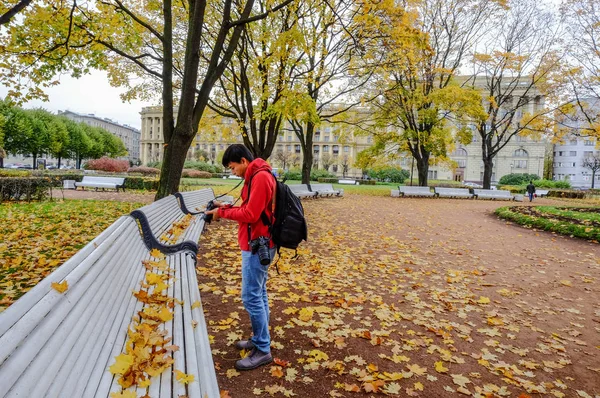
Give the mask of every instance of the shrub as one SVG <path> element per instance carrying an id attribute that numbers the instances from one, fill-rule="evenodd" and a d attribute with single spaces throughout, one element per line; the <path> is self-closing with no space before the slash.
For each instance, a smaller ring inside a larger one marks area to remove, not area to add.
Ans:
<path id="1" fill-rule="evenodd" d="M 319 178 L 335 178 L 336 176 L 326 170 L 320 169 L 314 170 L 316 169 L 312 169 L 311 171 L 310 178 L 311 181 L 318 181 Z"/>
<path id="2" fill-rule="evenodd" d="M 571 185 L 569 181 L 559 180 L 561 181 L 556 181 L 544 179 L 540 180 L 535 180 L 533 181 L 534 185 L 538 188 L 553 188 L 570 189 Z"/>
<path id="3" fill-rule="evenodd" d="M 30 176 L 32 175 L 32 171 L 28 170 L 10 169 L 2 169 L 4 168 L 0 169 L 0 177 L 25 177 Z"/>
<path id="4" fill-rule="evenodd" d="M 85 168 L 89 170 L 98 170 L 112 172 L 126 172 L 129 168 L 129 162 L 126 160 L 122 160 L 114 159 L 106 157 L 103 157 L 99 159 L 94 159 L 87 162 Z"/>
<path id="5" fill-rule="evenodd" d="M 535 174 L 517 173 L 513 173 L 502 176 L 499 182 L 500 185 L 523 185 L 523 184 L 527 185 L 530 181 L 534 180 L 538 180 L 541 178 Z"/>
<path id="6" fill-rule="evenodd" d="M 358 180 L 356 180 L 359 184 L 360 185 L 376 185 L 376 180 L 356 179 Z"/>
<path id="7" fill-rule="evenodd" d="M 585 192 L 581 191 L 556 190 L 550 190 L 547 196 L 550 197 L 568 198 L 575 199 L 584 199 L 585 197 Z"/>
<path id="8" fill-rule="evenodd" d="M 284 174 L 284 175 L 287 180 L 300 180 L 302 179 L 302 175 L 300 170 L 298 169 L 291 169 Z"/>
<path id="9" fill-rule="evenodd" d="M 146 176 L 155 176 L 159 174 L 160 174 L 160 169 L 156 168 L 140 166 L 138 167 L 131 167 L 126 171 L 130 174 L 140 174 Z"/>
<path id="10" fill-rule="evenodd" d="M 524 194 L 526 189 L 524 186 L 504 185 L 499 185 L 497 188 L 500 190 L 507 190 L 511 192 L 513 194 Z"/>
<path id="11" fill-rule="evenodd" d="M 147 190 L 153 191 L 158 190 L 159 180 L 155 178 L 143 177 L 133 177 L 129 176 L 125 178 L 124 186 L 126 189 L 130 189 Z"/>
<path id="12" fill-rule="evenodd" d="M 383 167 L 385 168 L 372 169 L 366 170 L 366 174 L 370 177 L 379 181 L 391 182 L 396 183 L 404 183 L 405 180 L 410 177 L 410 172 L 402 169 L 398 167 Z"/>
<path id="13" fill-rule="evenodd" d="M 50 177 L 0 177 L 0 201 L 9 201 L 11 200 L 18 201 L 23 199 L 28 201 L 35 200 L 43 200 L 47 198 L 49 190 L 52 187 L 53 181 Z"/>
<path id="14" fill-rule="evenodd" d="M 182 173 L 182 177 L 191 178 L 210 178 L 212 177 L 212 173 L 204 171 L 202 171 L 191 169 L 183 169 Z"/>
<path id="15" fill-rule="evenodd" d="M 203 171 L 211 173 L 218 173 L 223 171 L 222 167 L 218 165 L 213 165 L 205 162 L 195 161 L 186 161 L 184 164 L 184 169 L 194 169 L 199 171 Z"/>
<path id="16" fill-rule="evenodd" d="M 338 183 L 338 178 L 331 178 L 321 177 L 316 180 L 320 183 Z"/>
<path id="17" fill-rule="evenodd" d="M 161 169 L 162 165 L 162 162 L 157 161 L 147 162 L 147 167 L 156 168 Z"/>

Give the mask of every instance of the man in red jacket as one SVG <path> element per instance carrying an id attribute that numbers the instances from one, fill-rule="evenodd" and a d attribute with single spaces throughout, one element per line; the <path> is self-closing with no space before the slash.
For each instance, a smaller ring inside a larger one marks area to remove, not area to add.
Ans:
<path id="1" fill-rule="evenodd" d="M 213 215 L 213 221 L 222 218 L 238 221 L 238 242 L 242 252 L 242 301 L 250 317 L 253 335 L 250 340 L 243 340 L 236 343 L 238 349 L 251 350 L 249 355 L 235 363 L 235 367 L 239 370 L 250 370 L 272 362 L 272 356 L 270 352 L 269 317 L 269 306 L 266 285 L 268 277 L 268 267 L 275 254 L 275 248 L 271 238 L 268 226 L 260 219 L 263 212 L 272 225 L 274 220 L 273 211 L 273 196 L 275 189 L 275 181 L 271 172 L 271 168 L 265 160 L 259 158 L 255 159 L 251 153 L 243 144 L 233 144 L 227 148 L 223 156 L 222 164 L 227 167 L 237 176 L 245 179 L 241 194 L 242 204 L 238 207 L 234 207 L 215 202 L 216 208 L 205 213 Z M 262 254 L 265 265 L 261 264 L 259 253 L 261 245 L 263 247 Z M 266 253 L 270 256 L 267 260 L 263 257 Z"/>

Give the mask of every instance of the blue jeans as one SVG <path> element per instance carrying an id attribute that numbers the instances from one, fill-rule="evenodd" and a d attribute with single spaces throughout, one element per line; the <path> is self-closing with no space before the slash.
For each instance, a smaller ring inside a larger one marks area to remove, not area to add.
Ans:
<path id="1" fill-rule="evenodd" d="M 245 308 L 249 315 L 253 333 L 252 340 L 255 346 L 262 352 L 269 353 L 270 349 L 269 319 L 270 315 L 266 285 L 268 277 L 268 270 L 269 266 L 264 266 L 260 264 L 258 254 L 253 254 L 249 251 L 242 251 L 242 300 Z M 276 251 L 275 248 L 270 249 L 272 261 Z"/>
<path id="2" fill-rule="evenodd" d="M 528 193 L 530 201 L 530 203 L 533 199 L 534 195 L 534 193 Z"/>

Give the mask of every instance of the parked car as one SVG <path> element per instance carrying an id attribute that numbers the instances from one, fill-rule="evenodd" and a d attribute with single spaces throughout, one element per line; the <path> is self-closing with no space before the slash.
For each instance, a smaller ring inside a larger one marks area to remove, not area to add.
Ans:
<path id="1" fill-rule="evenodd" d="M 32 165 L 28 164 L 22 164 L 24 165 L 20 165 L 16 168 L 21 169 L 33 169 Z"/>

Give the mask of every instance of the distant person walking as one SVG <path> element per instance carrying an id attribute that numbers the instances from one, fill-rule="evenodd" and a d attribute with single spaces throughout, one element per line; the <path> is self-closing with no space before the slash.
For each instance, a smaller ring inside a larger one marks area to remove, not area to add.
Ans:
<path id="1" fill-rule="evenodd" d="M 532 181 L 531 180 L 528 186 L 527 184 L 526 190 L 530 200 L 530 202 L 533 200 L 536 189 L 535 188 Z"/>

